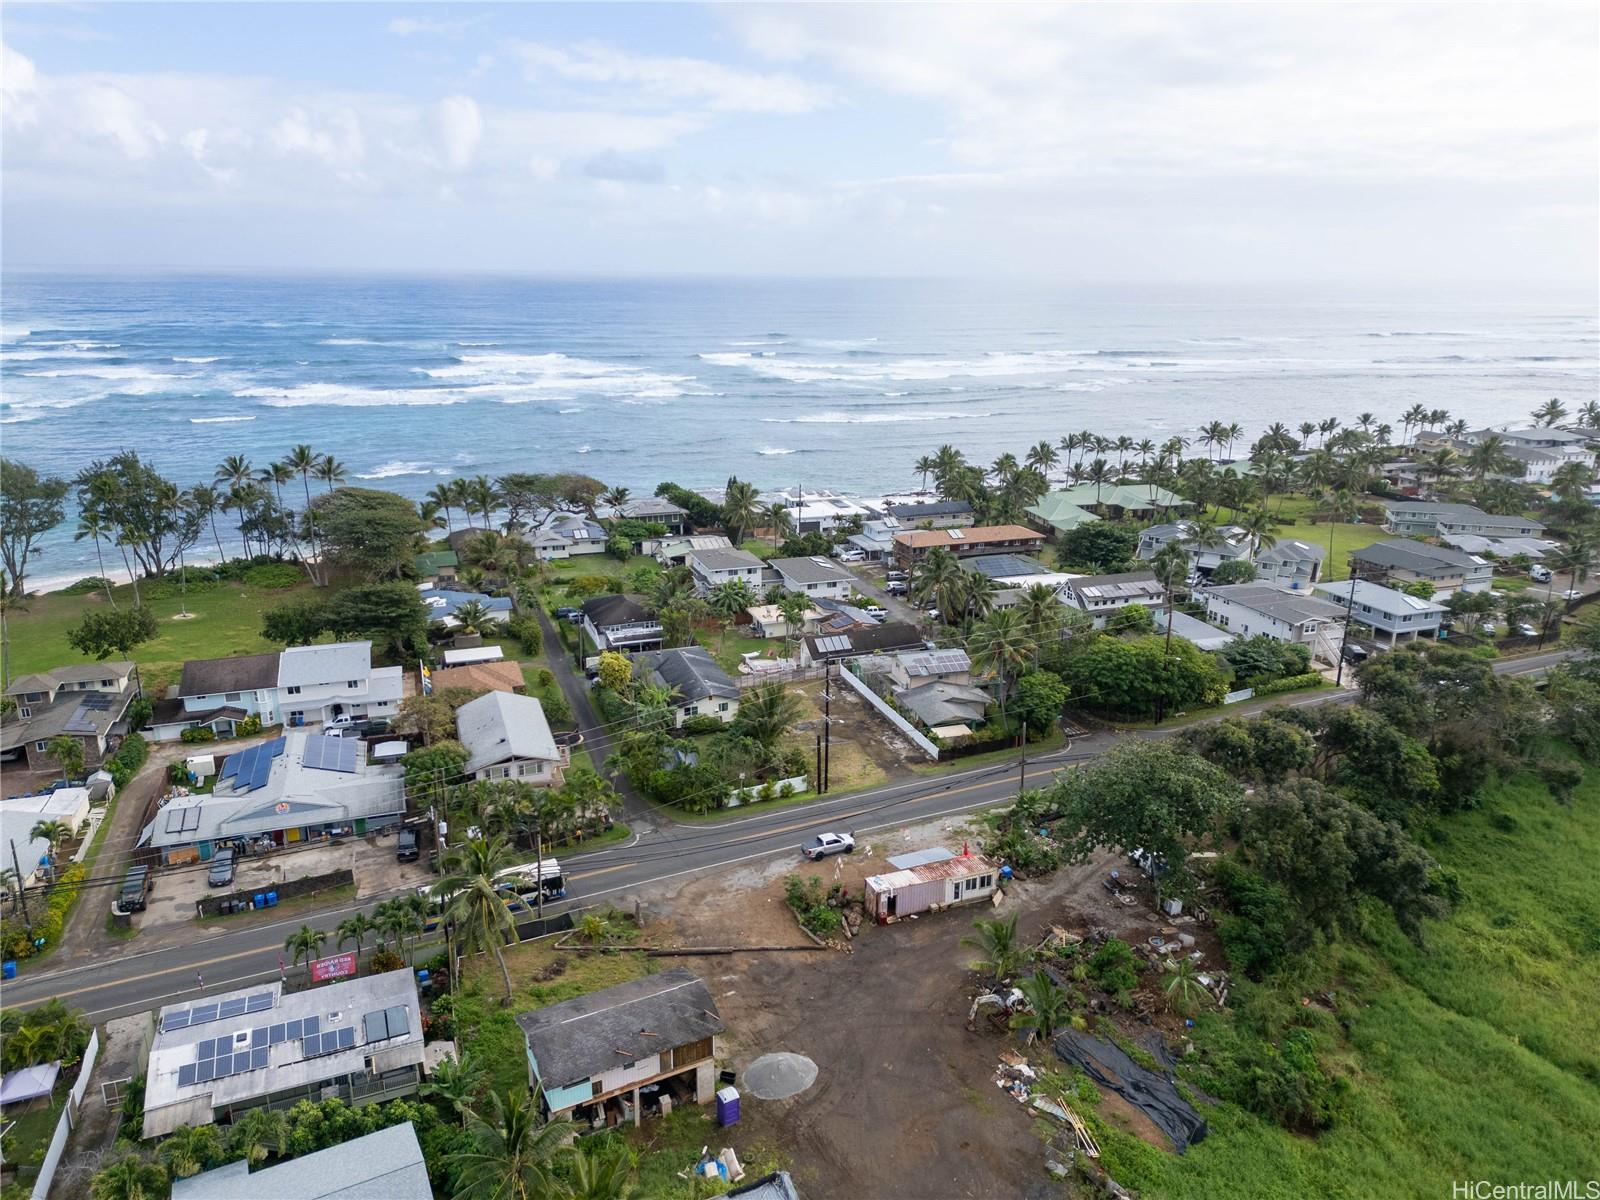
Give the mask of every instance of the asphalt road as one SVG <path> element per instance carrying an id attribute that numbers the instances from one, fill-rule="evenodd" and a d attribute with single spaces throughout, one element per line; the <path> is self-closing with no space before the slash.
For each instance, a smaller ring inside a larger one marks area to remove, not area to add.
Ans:
<path id="1" fill-rule="evenodd" d="M 863 792 L 713 824 L 687 825 L 662 821 L 623 844 L 565 858 L 569 899 L 546 907 L 546 915 L 637 894 L 653 883 L 780 854 L 792 855 L 799 864 L 798 846 L 819 831 L 830 829 L 865 834 L 999 805 L 1018 792 L 1019 766 L 1014 762 L 904 781 Z M 22 977 L 5 985 L 3 999 L 6 1007 L 28 1007 L 57 996 L 99 1021 L 201 994 L 274 978 L 285 938 L 304 922 L 328 930 L 353 911 L 369 909 L 384 897 L 374 894 L 358 903 L 286 920 L 200 931 L 189 946 L 117 954 L 105 961 Z M 1180 731 L 1175 728 L 1124 734 L 1096 734 L 1077 740 L 1070 748 L 1027 762 L 1027 784 L 1039 787 L 1051 774 L 1101 755 L 1121 738 L 1166 738 Z M 1558 651 L 1494 664 L 1499 674 L 1539 674 L 1571 653 Z M 1351 702 L 1355 692 L 1320 693 L 1290 703 L 1298 705 Z M 1236 706 L 1227 715 L 1245 715 L 1272 702 Z"/>

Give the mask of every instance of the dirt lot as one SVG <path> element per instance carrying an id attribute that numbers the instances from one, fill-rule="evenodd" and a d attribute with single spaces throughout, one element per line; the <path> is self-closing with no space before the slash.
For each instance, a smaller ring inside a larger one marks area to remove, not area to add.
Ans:
<path id="1" fill-rule="evenodd" d="M 833 726 L 829 770 L 832 791 L 874 786 L 905 772 L 909 765 L 928 762 L 927 757 L 897 733 L 891 725 L 848 686 L 836 683 L 832 691 L 831 711 Z M 795 728 L 791 739 L 809 754 L 814 754 L 815 736 L 823 730 L 822 680 L 813 680 L 790 688 L 791 693 L 799 697 L 805 705 L 805 714 Z"/>
<path id="2" fill-rule="evenodd" d="M 973 952 L 959 944 L 975 917 L 992 915 L 987 905 L 877 927 L 865 926 L 848 953 L 772 953 L 676 960 L 704 975 L 729 1026 L 725 1045 L 738 1072 L 761 1055 L 783 1050 L 807 1055 L 820 1067 L 816 1084 L 794 1099 L 769 1103 L 745 1097 L 743 1134 L 779 1146 L 788 1154 L 803 1193 L 888 1200 L 969 1197 L 1045 1197 L 1066 1194 L 1043 1170 L 1044 1149 L 1032 1118 L 992 1083 L 998 1054 L 1009 1043 L 1000 1033 L 965 1029 L 974 983 L 966 966 Z M 775 945 L 804 943 L 782 899 L 782 878 L 791 872 L 843 883 L 848 892 L 859 893 L 864 876 L 885 871 L 884 855 L 942 843 L 959 853 L 967 827 L 954 818 L 881 839 L 851 855 L 816 865 L 776 860 L 715 881 L 695 880 L 650 901 L 652 943 Z M 1045 881 L 1014 884 L 999 912 L 1020 911 L 1023 940 L 1031 945 L 1053 923 L 1081 932 L 1103 927 L 1132 942 L 1144 940 L 1159 929 L 1147 902 L 1119 906 L 1100 886 L 1107 870 L 1127 865 L 1109 853 L 1084 866 L 1064 869 Z M 1150 1124 L 1108 1095 L 1101 1114 L 1164 1146 Z"/>

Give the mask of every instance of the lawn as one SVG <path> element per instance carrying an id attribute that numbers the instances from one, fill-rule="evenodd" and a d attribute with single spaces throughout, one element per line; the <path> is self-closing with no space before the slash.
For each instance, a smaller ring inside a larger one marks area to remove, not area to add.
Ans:
<path id="1" fill-rule="evenodd" d="M 1348 578 L 1348 558 L 1350 553 L 1388 536 L 1381 527 L 1364 522 L 1360 523 L 1336 523 L 1332 525 L 1332 552 L 1324 561 L 1323 580 L 1328 581 Z M 1273 535 L 1280 541 L 1296 539 L 1320 546 L 1326 552 L 1329 547 L 1329 524 L 1310 522 L 1310 501 L 1291 499 L 1285 502 L 1282 518 L 1293 519 L 1293 523 L 1277 525 Z M 1275 506 L 1271 511 L 1278 516 Z"/>
<path id="2" fill-rule="evenodd" d="M 513 987 L 513 1000 L 504 1006 L 504 982 L 492 955 L 468 956 L 455 1002 L 458 1041 L 488 1067 L 490 1083 L 496 1089 L 527 1089 L 528 1069 L 523 1036 L 515 1020 L 516 1014 L 579 996 L 653 973 L 651 962 L 640 953 L 584 954 L 556 949 L 554 937 L 506 948 L 505 956 Z"/>
<path id="3" fill-rule="evenodd" d="M 1314 1139 L 1292 1135 L 1227 1103 L 1206 1110 L 1211 1136 L 1179 1159 L 1112 1131 L 1102 1145 L 1118 1180 L 1149 1198 L 1363 1196 L 1434 1198 L 1448 1193 L 1450 1180 L 1489 1179 L 1501 1182 L 1596 1177 L 1596 1130 L 1600 1117 L 1600 945 L 1600 900 L 1593 889 L 1594 863 L 1600 859 L 1600 776 L 1592 771 L 1571 808 L 1558 806 L 1530 774 L 1491 790 L 1481 808 L 1448 817 L 1429 848 L 1460 880 L 1464 898 L 1449 921 L 1429 924 L 1426 950 L 1402 937 L 1387 913 L 1371 913 L 1368 942 L 1325 947 L 1273 991 L 1279 1010 L 1301 1011 L 1321 1042 L 1326 1059 L 1350 1082 L 1347 1113 L 1333 1129 Z M 1229 1033 L 1213 1018 L 1204 1018 L 1196 1039 L 1206 1051 L 1225 1045 Z M 1332 990 L 1339 1013 L 1299 1006 L 1299 997 Z"/>
<path id="4" fill-rule="evenodd" d="M 136 648 L 133 657 L 141 666 L 146 694 L 159 694 L 159 686 L 175 681 L 183 660 L 257 653 L 281 648 L 260 635 L 262 613 L 310 590 L 309 585 L 288 589 L 266 589 L 228 582 L 205 590 L 191 589 L 186 601 L 175 597 L 144 599 L 159 621 L 158 636 Z M 106 603 L 102 592 L 77 595 L 50 593 L 30 597 L 25 605 L 8 614 L 9 665 L 12 676 L 85 660 L 85 656 L 67 644 L 67 632 L 88 611 L 103 611 Z M 126 585 L 112 589 L 118 605 L 132 604 L 132 588 Z M 191 619 L 173 619 L 186 607 Z"/>
<path id="5" fill-rule="evenodd" d="M 48 1107 L 32 1107 L 13 1116 L 8 1114 L 7 1121 L 14 1119 L 15 1124 L 4 1137 L 4 1159 L 9 1163 L 36 1167 L 42 1163 L 59 1121 L 60 1113 L 65 1104 L 69 1085 L 59 1081 L 56 1095 Z"/>
<path id="6" fill-rule="evenodd" d="M 696 638 L 726 671 L 736 674 L 743 654 L 752 652 L 764 655 L 776 656 L 782 653 L 783 640 L 759 638 L 730 631 L 724 637 L 719 626 L 710 628 L 702 626 L 696 629 Z"/>

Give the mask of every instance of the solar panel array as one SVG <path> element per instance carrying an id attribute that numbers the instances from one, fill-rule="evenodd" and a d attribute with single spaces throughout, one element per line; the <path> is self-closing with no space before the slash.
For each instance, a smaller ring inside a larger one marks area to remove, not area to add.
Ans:
<path id="1" fill-rule="evenodd" d="M 825 654 L 849 651 L 852 646 L 851 639 L 847 636 L 839 635 L 835 636 L 826 636 L 815 639 L 815 644 L 818 650 Z"/>
<path id="2" fill-rule="evenodd" d="M 311 1058 L 351 1048 L 355 1045 L 355 1029 L 350 1026 L 344 1026 L 338 1029 L 325 1031 L 317 1035 L 302 1037 L 302 1058 Z"/>
<path id="3" fill-rule="evenodd" d="M 64 732 L 74 733 L 93 733 L 98 731 L 94 721 L 88 714 L 95 712 L 108 712 L 112 706 L 113 696 L 105 693 L 91 693 L 84 696 L 64 727 Z"/>
<path id="4" fill-rule="evenodd" d="M 269 991 L 231 998 L 224 1001 L 200 1004 L 168 1013 L 162 1019 L 162 1032 L 168 1032 L 180 1028 L 191 1027 L 244 1014 L 270 1010 L 274 1002 L 273 993 Z"/>
<path id="5" fill-rule="evenodd" d="M 970 669 L 970 660 L 966 652 L 961 650 L 938 650 L 906 655 L 902 660 L 909 675 L 958 673 Z"/>
<path id="6" fill-rule="evenodd" d="M 363 1019 L 365 1035 L 365 1040 L 370 1043 L 406 1035 L 409 1031 L 409 1019 L 408 1010 L 403 1006 L 396 1006 L 383 1010 L 376 1010 L 366 1013 Z"/>
<path id="7" fill-rule="evenodd" d="M 278 737 L 228 757 L 219 775 L 219 782 L 231 779 L 234 792 L 248 792 L 264 786 L 269 777 L 273 760 L 284 752 L 286 738 Z"/>
<path id="8" fill-rule="evenodd" d="M 166 812 L 165 832 L 176 834 L 196 832 L 199 826 L 201 814 L 201 806 L 169 807 Z"/>
<path id="9" fill-rule="evenodd" d="M 303 764 L 306 768 L 352 773 L 356 770 L 358 749 L 361 743 L 356 739 L 332 738 L 324 736 L 308 736 L 305 740 Z"/>

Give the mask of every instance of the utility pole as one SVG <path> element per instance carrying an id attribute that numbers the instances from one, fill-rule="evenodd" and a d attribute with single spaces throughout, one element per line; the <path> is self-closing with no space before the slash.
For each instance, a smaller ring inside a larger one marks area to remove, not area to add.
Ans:
<path id="1" fill-rule="evenodd" d="M 537 894 L 536 902 L 538 919 L 542 922 L 543 916 L 544 882 L 542 866 L 542 827 L 539 823 L 535 827 Z"/>
<path id="2" fill-rule="evenodd" d="M 814 791 L 820 794 L 822 790 L 822 736 L 820 732 L 816 734 L 815 753 Z"/>
<path id="3" fill-rule="evenodd" d="M 26 900 L 26 889 L 24 885 L 24 877 L 20 869 L 15 841 L 11 841 L 11 850 L 16 878 L 17 896 L 22 908 L 25 925 L 29 928 L 31 938 L 31 917 L 28 911 Z"/>
<path id="4" fill-rule="evenodd" d="M 1350 580 L 1349 594 L 1347 601 L 1346 612 L 1337 656 L 1336 675 L 1336 687 L 1342 685 L 1342 674 L 1345 661 L 1345 649 L 1349 635 L 1356 583 L 1356 578 L 1353 574 Z"/>
<path id="5" fill-rule="evenodd" d="M 828 790 L 831 762 L 831 661 L 826 661 L 825 666 L 824 688 L 823 692 L 824 710 L 823 763 L 822 769 L 823 787 L 824 792 Z"/>

